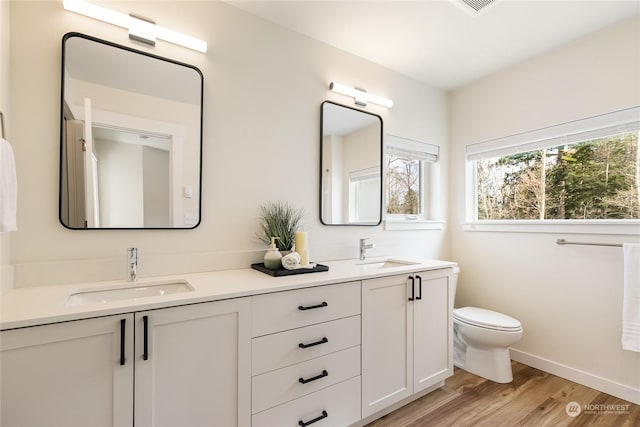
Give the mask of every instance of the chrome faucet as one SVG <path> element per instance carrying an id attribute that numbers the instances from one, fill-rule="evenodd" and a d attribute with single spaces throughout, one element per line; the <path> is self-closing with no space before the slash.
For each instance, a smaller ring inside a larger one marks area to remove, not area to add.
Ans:
<path id="1" fill-rule="evenodd" d="M 128 273 L 127 280 L 130 282 L 135 282 L 137 279 L 137 248 L 133 247 L 127 249 L 127 257 Z"/>
<path id="2" fill-rule="evenodd" d="M 368 244 L 365 242 L 370 239 L 368 238 L 361 238 L 360 241 L 360 260 L 365 260 L 366 256 L 366 250 L 375 247 L 375 244 L 372 243 Z"/>

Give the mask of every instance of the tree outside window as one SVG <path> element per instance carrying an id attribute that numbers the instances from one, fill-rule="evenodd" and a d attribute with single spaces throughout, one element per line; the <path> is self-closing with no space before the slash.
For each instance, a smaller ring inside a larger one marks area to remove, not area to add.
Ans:
<path id="1" fill-rule="evenodd" d="M 561 145 L 515 154 L 485 159 L 476 160 L 477 220 L 578 219 L 640 219 L 640 156 L 638 132 L 634 131 L 568 145 Z"/>
<path id="2" fill-rule="evenodd" d="M 422 184 L 421 162 L 422 161 L 392 154 L 386 156 L 386 175 L 385 179 L 387 203 L 386 214 L 402 214 L 410 216 L 417 216 L 422 214 Z"/>

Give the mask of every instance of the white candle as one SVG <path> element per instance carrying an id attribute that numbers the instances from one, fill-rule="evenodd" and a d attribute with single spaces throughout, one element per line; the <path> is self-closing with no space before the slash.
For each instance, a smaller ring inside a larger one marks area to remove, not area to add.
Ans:
<path id="1" fill-rule="evenodd" d="M 302 249 L 296 249 L 296 251 L 300 256 L 300 265 L 303 266 L 307 266 L 309 263 L 309 250 L 306 248 Z"/>
<path id="2" fill-rule="evenodd" d="M 307 232 L 301 231 L 296 231 L 295 234 L 295 244 L 296 252 L 300 253 L 299 250 L 307 249 Z"/>

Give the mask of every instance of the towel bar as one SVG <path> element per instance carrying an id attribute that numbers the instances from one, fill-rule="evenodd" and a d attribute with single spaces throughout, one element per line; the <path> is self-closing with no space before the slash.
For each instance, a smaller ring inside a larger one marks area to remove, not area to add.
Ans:
<path id="1" fill-rule="evenodd" d="M 617 247 L 622 247 L 622 244 L 606 243 L 581 242 L 577 242 L 567 241 L 564 239 L 557 239 L 555 244 L 562 245 L 579 245 L 596 246 Z"/>

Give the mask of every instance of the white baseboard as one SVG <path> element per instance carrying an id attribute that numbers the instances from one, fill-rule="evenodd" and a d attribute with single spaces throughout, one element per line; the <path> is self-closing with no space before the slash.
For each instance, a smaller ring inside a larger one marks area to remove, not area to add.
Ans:
<path id="1" fill-rule="evenodd" d="M 510 349 L 510 355 L 513 360 L 583 385 L 625 400 L 635 404 L 640 404 L 640 389 L 632 387 L 613 381 L 543 358 L 515 349 Z"/>

